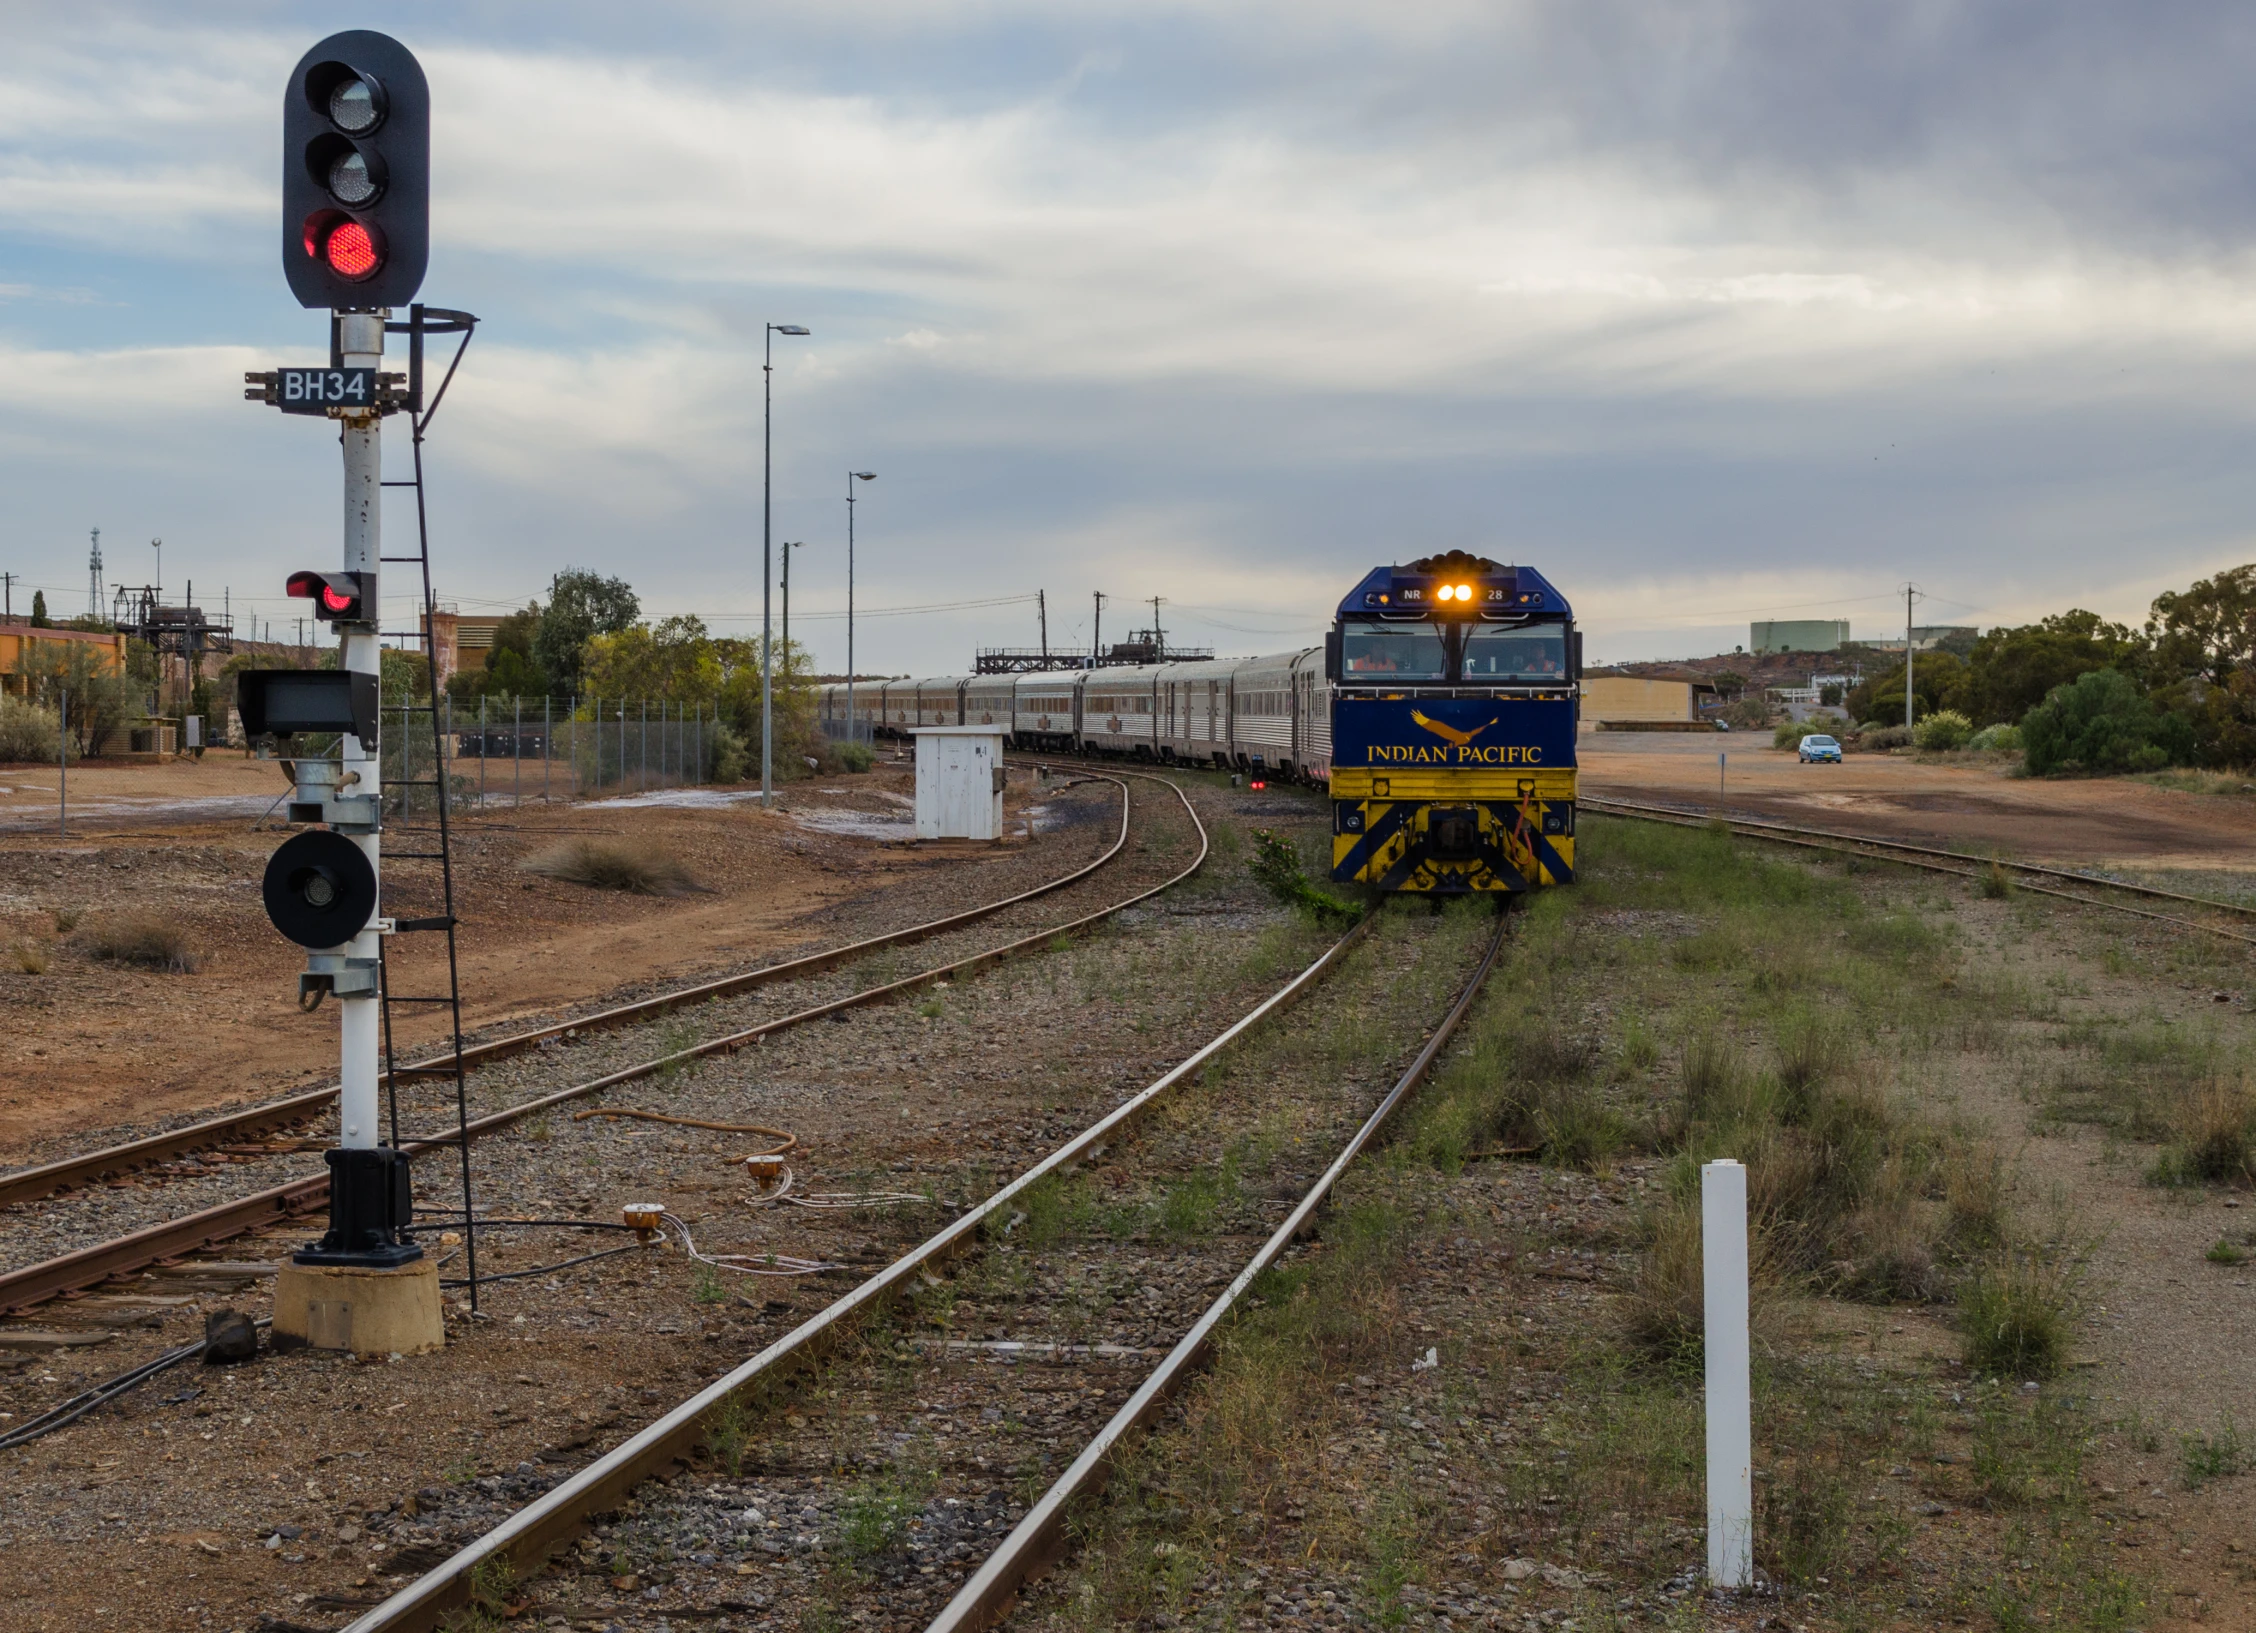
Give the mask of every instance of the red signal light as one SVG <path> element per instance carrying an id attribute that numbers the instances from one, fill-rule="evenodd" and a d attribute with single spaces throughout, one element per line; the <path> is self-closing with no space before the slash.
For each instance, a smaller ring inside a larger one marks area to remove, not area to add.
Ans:
<path id="1" fill-rule="evenodd" d="M 319 604 L 324 611 L 334 616 L 345 614 L 353 610 L 357 603 L 357 596 L 341 592 L 335 587 L 325 583 L 321 588 L 318 595 Z"/>
<path id="2" fill-rule="evenodd" d="M 1261 779 L 1255 779 L 1250 782 L 1250 788 L 1254 790 L 1262 790 L 1266 788 L 1266 781 Z"/>
<path id="3" fill-rule="evenodd" d="M 344 280 L 359 282 L 371 278 L 384 268 L 385 256 L 379 236 L 370 226 L 334 210 L 316 212 L 304 220 L 303 243 L 306 255 L 325 264 L 328 270 Z"/>
<path id="4" fill-rule="evenodd" d="M 329 234 L 325 247 L 325 255 L 330 267 L 342 277 L 357 280 L 367 277 L 380 267 L 381 260 L 369 231 L 361 223 L 349 221 Z"/>

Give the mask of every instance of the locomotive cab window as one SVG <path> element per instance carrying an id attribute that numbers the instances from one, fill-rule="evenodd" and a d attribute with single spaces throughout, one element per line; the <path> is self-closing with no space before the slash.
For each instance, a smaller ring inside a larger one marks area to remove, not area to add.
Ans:
<path id="1" fill-rule="evenodd" d="M 1564 626 L 1556 623 L 1537 623 L 1515 627 L 1474 626 L 1467 631 L 1462 674 L 1467 683 L 1529 682 L 1540 683 L 1563 680 L 1567 672 L 1567 644 Z"/>
<path id="2" fill-rule="evenodd" d="M 1393 625 L 1347 622 L 1343 629 L 1342 656 L 1343 679 L 1384 676 L 1396 680 L 1445 680 L 1448 675 L 1448 649 L 1441 627 L 1421 624 Z"/>

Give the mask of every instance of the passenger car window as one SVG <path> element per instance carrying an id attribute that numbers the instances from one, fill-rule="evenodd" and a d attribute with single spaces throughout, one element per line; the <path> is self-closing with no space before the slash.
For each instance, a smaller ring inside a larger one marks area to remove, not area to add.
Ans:
<path id="1" fill-rule="evenodd" d="M 1447 649 L 1440 629 L 1430 626 L 1391 626 L 1349 622 L 1344 626 L 1342 654 L 1344 678 L 1385 677 L 1400 680 L 1441 680 L 1447 677 Z"/>
<path id="2" fill-rule="evenodd" d="M 1463 673 L 1467 682 L 1528 681 L 1537 682 L 1563 680 L 1566 675 L 1566 643 L 1564 626 L 1551 622 L 1509 628 L 1476 626 L 1468 630 Z"/>

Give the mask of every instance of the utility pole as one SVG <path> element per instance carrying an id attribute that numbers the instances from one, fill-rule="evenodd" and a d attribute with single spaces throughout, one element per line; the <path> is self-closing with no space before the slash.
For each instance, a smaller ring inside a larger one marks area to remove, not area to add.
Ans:
<path id="1" fill-rule="evenodd" d="M 1160 619 L 1160 608 L 1163 598 L 1156 595 L 1151 599 L 1154 612 L 1153 634 L 1154 638 L 1154 662 L 1164 661 L 1164 642 Z"/>
<path id="2" fill-rule="evenodd" d="M 1037 593 L 1041 651 L 1045 669 L 1049 655 L 1046 624 L 1046 591 L 1038 589 Z"/>
<path id="3" fill-rule="evenodd" d="M 102 617 L 104 595 L 103 566 L 99 540 L 101 532 L 99 527 L 91 528 L 89 619 L 98 620 Z"/>
<path id="4" fill-rule="evenodd" d="M 849 471 L 846 494 L 849 527 L 848 550 L 848 598 L 847 733 L 849 741 L 856 741 L 858 728 L 854 702 L 855 660 L 854 588 L 855 584 L 855 481 L 867 482 L 877 479 L 874 471 Z M 874 730 L 871 739 L 874 746 Z"/>
<path id="5" fill-rule="evenodd" d="M 0 615 L 12 621 L 12 583 L 18 575 L 10 573 L 0 573 Z"/>
<path id="6" fill-rule="evenodd" d="M 1101 618 L 1103 604 L 1108 598 L 1105 592 L 1094 592 L 1095 613 L 1093 631 L 1092 669 L 1098 667 L 1102 661 Z"/>
<path id="7" fill-rule="evenodd" d="M 1905 587 L 1906 601 L 1905 681 L 1906 715 L 1905 724 L 1908 730 L 1914 725 L 1913 652 L 1912 623 L 1915 586 L 1907 582 Z"/>
<path id="8" fill-rule="evenodd" d="M 781 627 L 782 659 L 786 688 L 790 683 L 791 647 L 789 629 L 790 592 L 790 573 L 792 552 L 804 546 L 804 541 L 785 541 L 782 545 L 782 614 Z"/>

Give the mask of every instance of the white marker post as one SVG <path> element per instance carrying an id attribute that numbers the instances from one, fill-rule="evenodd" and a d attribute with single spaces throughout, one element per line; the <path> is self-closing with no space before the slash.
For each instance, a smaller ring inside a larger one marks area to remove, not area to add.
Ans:
<path id="1" fill-rule="evenodd" d="M 1749 1262 L 1745 1167 L 1726 1158 L 1702 1166 L 1702 1184 L 1709 1579 L 1717 1587 L 1742 1588 L 1752 1583 L 1751 1391 L 1749 1321 Z"/>

